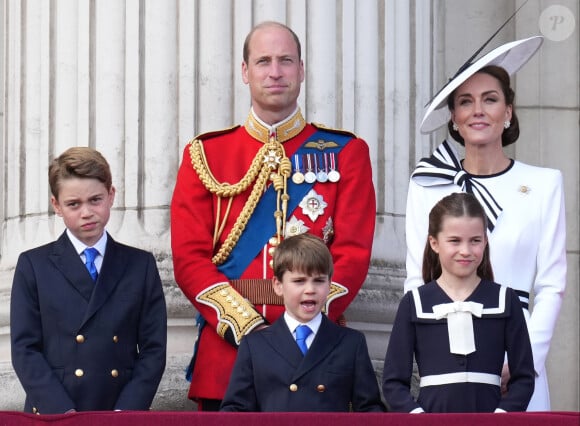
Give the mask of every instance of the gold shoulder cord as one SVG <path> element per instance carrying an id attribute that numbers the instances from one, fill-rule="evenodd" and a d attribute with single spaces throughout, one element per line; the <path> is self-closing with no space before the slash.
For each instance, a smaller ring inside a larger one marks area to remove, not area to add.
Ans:
<path id="1" fill-rule="evenodd" d="M 228 207 L 221 222 L 216 223 L 214 234 L 214 248 L 219 239 L 229 215 L 233 198 L 246 190 L 255 181 L 250 195 L 229 234 L 216 254 L 212 258 L 213 264 L 220 265 L 225 261 L 237 243 L 266 187 L 269 178 L 277 192 L 277 203 L 275 215 L 278 243 L 284 233 L 287 204 L 289 197 L 287 193 L 287 179 L 291 173 L 291 162 L 286 156 L 284 148 L 274 137 L 270 137 L 268 142 L 258 151 L 245 175 L 238 183 L 230 184 L 223 182 L 218 182 L 211 172 L 209 168 L 201 140 L 195 139 L 190 144 L 190 155 L 193 167 L 207 190 L 218 197 L 218 219 L 220 214 L 219 210 L 222 198 L 229 198 Z"/>

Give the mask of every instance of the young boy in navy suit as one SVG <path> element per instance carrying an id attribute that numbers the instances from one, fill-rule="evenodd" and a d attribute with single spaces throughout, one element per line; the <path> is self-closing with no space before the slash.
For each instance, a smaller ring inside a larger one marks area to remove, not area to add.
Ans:
<path id="1" fill-rule="evenodd" d="M 242 339 L 228 387 L 220 411 L 276 411 L 280 412 L 341 411 L 379 412 L 384 411 L 377 380 L 369 357 L 365 337 L 361 332 L 334 324 L 322 312 L 331 299 L 330 288 L 333 266 L 331 254 L 322 240 L 311 234 L 302 234 L 284 239 L 273 254 L 274 274 L 273 284 L 275 293 L 283 298 L 285 313 L 272 325 L 250 334 Z M 308 326 L 307 332 L 301 336 L 300 326 Z"/>
<path id="2" fill-rule="evenodd" d="M 50 164 L 49 175 L 52 205 L 57 215 L 63 218 L 66 230 L 55 242 L 21 253 L 16 266 L 11 295 L 11 335 L 12 363 L 26 394 L 24 411 L 41 414 L 102 410 L 149 410 L 165 367 L 166 357 L 166 307 L 160 278 L 154 257 L 151 253 L 118 243 L 105 231 L 115 194 L 109 165 L 100 153 L 90 148 L 76 147 L 67 150 Z"/>

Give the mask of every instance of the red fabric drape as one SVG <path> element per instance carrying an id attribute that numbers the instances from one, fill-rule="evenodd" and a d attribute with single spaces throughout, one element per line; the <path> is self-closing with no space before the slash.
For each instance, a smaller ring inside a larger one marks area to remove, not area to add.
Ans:
<path id="1" fill-rule="evenodd" d="M 104 425 L 111 426 L 220 426 L 259 425 L 294 426 L 301 424 L 312 426 L 352 426 L 356 425 L 375 426 L 465 426 L 536 426 L 580 426 L 580 412 L 505 413 L 499 414 L 409 414 L 387 413 L 218 413 L 151 411 L 149 412 L 85 412 L 62 415 L 35 415 L 16 412 L 0 412 L 0 426 L 100 426 Z"/>

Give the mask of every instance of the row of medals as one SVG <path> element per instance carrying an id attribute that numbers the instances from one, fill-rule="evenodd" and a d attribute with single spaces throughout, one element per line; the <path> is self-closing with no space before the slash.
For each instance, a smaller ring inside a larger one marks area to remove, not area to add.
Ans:
<path id="1" fill-rule="evenodd" d="M 293 168 L 292 181 L 296 184 L 320 182 L 321 183 L 328 182 L 338 182 L 340 179 L 340 174 L 337 169 L 336 153 L 309 153 L 305 154 L 295 154 L 293 157 Z"/>

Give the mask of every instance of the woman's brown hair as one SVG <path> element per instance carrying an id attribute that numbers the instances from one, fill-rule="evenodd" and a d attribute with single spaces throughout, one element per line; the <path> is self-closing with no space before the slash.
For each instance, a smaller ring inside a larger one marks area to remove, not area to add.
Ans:
<path id="1" fill-rule="evenodd" d="M 510 127 L 504 130 L 502 134 L 502 146 L 506 146 L 515 142 L 519 137 L 520 132 L 519 127 L 519 121 L 515 109 L 514 101 L 515 99 L 515 93 L 510 86 L 510 77 L 503 67 L 492 65 L 481 68 L 477 73 L 485 73 L 495 78 L 499 83 L 507 105 L 512 107 L 512 116 L 510 122 Z M 449 120 L 448 125 L 448 129 L 451 136 L 463 146 L 465 145 L 465 141 L 458 131 L 453 129 L 453 121 Z M 454 111 L 457 88 L 447 97 L 447 104 L 450 111 Z"/>

